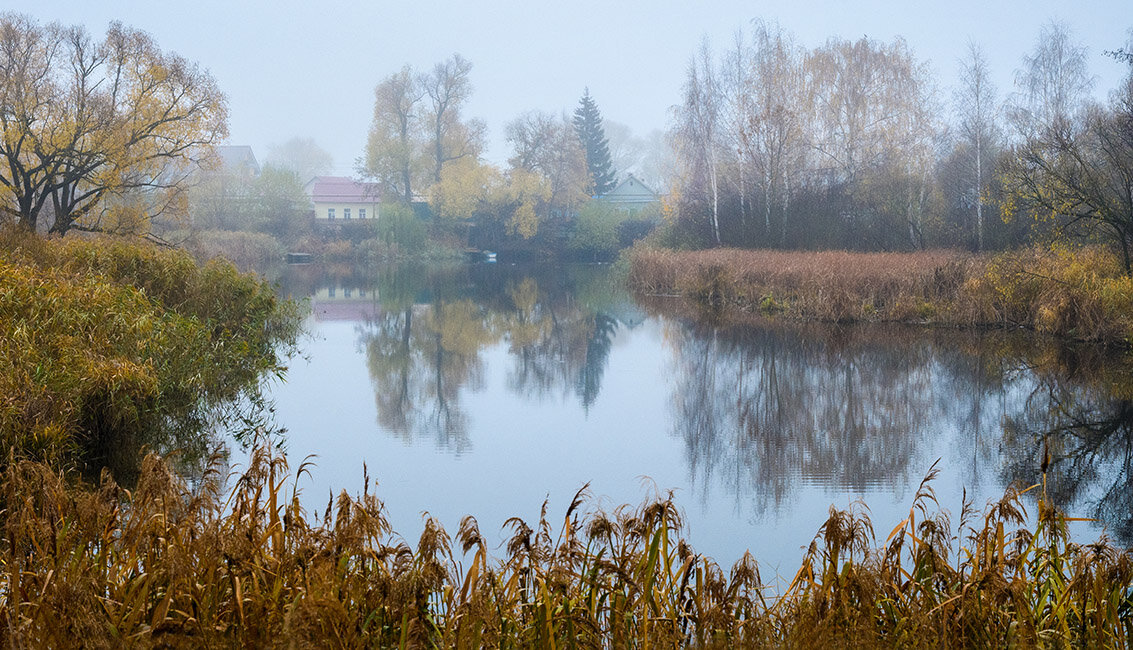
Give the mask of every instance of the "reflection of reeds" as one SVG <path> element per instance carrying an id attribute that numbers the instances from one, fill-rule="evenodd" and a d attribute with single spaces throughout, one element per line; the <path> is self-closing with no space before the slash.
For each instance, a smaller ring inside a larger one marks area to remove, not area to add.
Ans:
<path id="1" fill-rule="evenodd" d="M 430 518 L 415 550 L 392 532 L 366 478 L 361 496 L 342 495 L 313 519 L 302 511 L 294 483 L 308 467 L 289 477 L 286 460 L 265 445 L 255 450 L 248 469 L 226 493 L 215 471 L 193 492 L 157 457 L 147 459 L 135 491 L 124 492 L 107 479 L 97 488 L 74 488 L 45 465 L 14 461 L 0 483 L 2 543 L 0 547 L 0 633 L 9 647 L 287 645 L 398 647 L 716 647 L 786 645 L 982 647 L 1057 645 L 1128 647 L 1133 635 L 1133 564 L 1129 555 L 1103 542 L 1082 547 L 1069 542 L 1065 518 L 1040 498 L 1032 527 L 1025 526 L 1021 492 L 1011 491 L 979 515 L 966 504 L 955 527 L 936 502 L 929 476 L 918 491 L 908 516 L 879 544 L 865 510 L 833 511 L 807 552 L 800 570 L 784 593 L 771 593 L 750 554 L 725 571 L 684 544 L 680 516 L 671 496 L 608 512 L 591 508 L 584 488 L 556 527 L 545 509 L 534 527 L 517 518 L 507 521 L 511 536 L 501 557 L 492 557 L 474 519 L 464 519 L 454 540 Z"/>
<path id="2" fill-rule="evenodd" d="M 714 307 L 729 305 L 766 313 L 781 313 L 789 317 L 829 321 L 880 321 L 929 322 L 957 325 L 1021 326 L 1069 338 L 1114 342 L 1126 341 L 1133 337 L 1133 278 L 1126 276 L 1113 253 L 1097 248 L 1047 250 L 1033 249 L 981 258 L 948 251 L 926 251 L 911 253 L 854 253 L 842 251 L 801 252 L 723 249 L 699 251 L 677 251 L 640 248 L 631 252 L 630 286 L 643 293 L 682 295 Z"/>

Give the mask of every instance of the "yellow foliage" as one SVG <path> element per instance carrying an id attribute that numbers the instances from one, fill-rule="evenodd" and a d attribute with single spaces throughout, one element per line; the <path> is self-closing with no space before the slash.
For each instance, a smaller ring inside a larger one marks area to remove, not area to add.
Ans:
<path id="1" fill-rule="evenodd" d="M 551 200 L 552 190 L 550 182 L 542 175 L 517 168 L 511 172 L 503 192 L 507 203 L 517 205 L 507 222 L 507 233 L 518 235 L 526 239 L 533 237 L 538 232 L 539 220 L 536 209 Z"/>
<path id="2" fill-rule="evenodd" d="M 148 232 L 147 221 L 158 214 L 184 212 L 185 204 L 175 196 L 194 171 L 194 164 L 227 136 L 227 109 L 224 97 L 209 74 L 174 54 L 162 52 L 150 36 L 114 22 L 101 42 L 92 42 L 82 28 L 44 27 L 20 14 L 1 14 L 0 19 L 0 51 L 5 52 L 0 67 L 9 70 L 0 99 L 0 114 L 4 114 L 4 146 L 0 151 L 0 187 L 6 187 L 0 209 L 30 229 L 36 228 L 40 207 L 47 192 L 53 192 L 53 232 L 63 233 L 74 227 L 135 234 Z"/>
<path id="3" fill-rule="evenodd" d="M 278 302 L 268 286 L 220 262 L 198 267 L 186 253 L 106 240 L 45 240 L 24 232 L 0 229 L 0 441 L 16 452 L 54 461 L 92 445 L 115 445 L 123 457 L 144 443 L 154 445 L 204 424 L 202 417 L 210 407 L 253 394 L 262 372 L 279 371 L 280 356 L 293 344 L 299 321 L 287 306 Z"/>
<path id="4" fill-rule="evenodd" d="M 437 215 L 445 219 L 470 219 L 478 209 L 498 192 L 503 182 L 502 176 L 494 166 L 483 164 L 469 156 L 449 163 L 442 170 L 440 182 L 433 187 L 430 204 Z"/>

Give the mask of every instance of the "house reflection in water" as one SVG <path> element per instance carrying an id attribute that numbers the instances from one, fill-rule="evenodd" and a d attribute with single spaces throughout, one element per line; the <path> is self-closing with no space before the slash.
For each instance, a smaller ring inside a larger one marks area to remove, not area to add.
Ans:
<path id="1" fill-rule="evenodd" d="M 377 290 L 354 286 L 331 285 L 319 288 L 310 295 L 311 314 L 318 321 L 363 321 L 374 318 L 380 311 Z"/>

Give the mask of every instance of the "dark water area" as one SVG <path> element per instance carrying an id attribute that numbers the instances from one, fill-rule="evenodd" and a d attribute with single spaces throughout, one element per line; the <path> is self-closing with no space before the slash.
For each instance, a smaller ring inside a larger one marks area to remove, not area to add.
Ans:
<path id="1" fill-rule="evenodd" d="M 769 573 L 792 574 L 832 506 L 843 508 L 860 499 L 867 505 L 880 541 L 907 514 L 915 491 L 934 463 L 941 473 L 933 482 L 941 507 L 958 516 L 965 496 L 979 508 L 1011 486 L 1040 483 L 1044 452 L 1050 455 L 1046 491 L 1073 516 L 1094 518 L 1073 531 L 1082 542 L 1105 534 L 1126 547 L 1132 543 L 1133 382 L 1124 352 L 1087 347 L 1069 348 L 1022 333 L 974 332 L 879 325 L 841 327 L 770 320 L 705 318 L 677 300 L 636 299 L 621 288 L 608 266 L 521 266 L 482 264 L 442 268 L 406 267 L 367 270 L 290 266 L 279 278 L 286 293 L 311 300 L 305 359 L 295 359 L 285 381 L 270 389 L 292 464 L 314 454 L 313 476 L 300 482 L 308 509 L 322 511 L 331 492 L 361 492 L 364 463 L 396 529 L 414 543 L 426 511 L 454 532 L 463 514 L 474 514 L 491 541 L 503 541 L 502 523 L 512 515 L 535 521 L 545 500 L 551 521 L 560 521 L 576 491 L 589 484 L 594 508 L 611 509 L 672 490 L 686 517 L 688 540 L 699 551 L 728 566 L 749 549 Z"/>

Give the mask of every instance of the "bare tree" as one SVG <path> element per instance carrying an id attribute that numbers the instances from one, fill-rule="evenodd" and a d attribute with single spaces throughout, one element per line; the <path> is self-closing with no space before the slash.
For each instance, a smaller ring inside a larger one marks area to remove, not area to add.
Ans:
<path id="1" fill-rule="evenodd" d="M 540 111 L 528 111 L 505 125 L 505 139 L 513 146 L 513 153 L 508 162 L 512 167 L 533 171 L 541 169 L 555 145 L 557 133 L 561 126 L 561 120 L 552 114 Z"/>
<path id="2" fill-rule="evenodd" d="M 1075 42 L 1066 23 L 1052 21 L 1042 28 L 1033 52 L 1024 56 L 1022 68 L 1016 72 L 1016 86 L 1018 90 L 1013 99 L 1013 119 L 1021 137 L 1026 138 L 1043 129 L 1070 129 L 1075 116 L 1080 110 L 1093 87 L 1095 81 L 1088 71 L 1087 62 L 1088 48 Z"/>
<path id="3" fill-rule="evenodd" d="M 293 137 L 283 143 L 269 146 L 267 161 L 276 167 L 291 172 L 299 183 L 305 183 L 316 176 L 326 174 L 333 166 L 333 158 L 330 153 L 323 149 L 311 138 Z"/>
<path id="4" fill-rule="evenodd" d="M 747 151 L 763 196 L 764 226 L 769 236 L 772 228 L 772 212 L 778 208 L 784 213 L 780 231 L 780 241 L 786 237 L 787 222 L 785 214 L 789 199 L 789 177 L 800 170 L 805 159 L 806 139 L 806 116 L 802 111 L 805 101 L 801 57 L 797 47 L 778 25 L 756 20 L 754 24 L 752 72 L 745 92 L 750 98 L 750 107 L 742 133 L 743 150 Z"/>
<path id="5" fill-rule="evenodd" d="M 850 215 L 856 219 L 869 218 L 858 211 L 867 203 L 875 213 L 879 205 L 896 205 L 894 192 L 905 193 L 901 217 L 908 227 L 911 244 L 919 247 L 923 242 L 922 216 L 937 129 L 933 88 L 924 65 L 917 62 L 900 38 L 887 46 L 864 38 L 854 42 L 833 39 L 810 54 L 805 63 L 814 128 L 812 145 L 822 161 L 833 168 L 835 181 L 847 188 L 851 201 Z M 889 201 L 871 195 L 879 192 L 889 195 Z"/>
<path id="6" fill-rule="evenodd" d="M 751 89 L 754 64 L 752 48 L 747 45 L 742 31 L 737 31 L 734 37 L 733 48 L 725 53 L 719 73 L 720 115 L 722 174 L 726 183 L 738 193 L 738 229 L 742 239 L 747 240 L 749 233 L 747 214 L 750 201 L 749 190 L 749 170 L 753 156 L 750 144 L 746 137 L 747 126 L 750 121 L 753 108 Z"/>
<path id="7" fill-rule="evenodd" d="M 508 160 L 512 168 L 540 174 L 549 182 L 551 190 L 549 204 L 553 210 L 571 210 L 587 197 L 586 189 L 589 182 L 588 170 L 582 146 L 569 119 L 565 116 L 556 117 L 551 114 L 538 111 L 529 111 L 505 125 L 506 140 L 513 146 L 513 156 Z"/>
<path id="8" fill-rule="evenodd" d="M 997 120 L 998 112 L 995 87 L 991 80 L 986 59 L 981 48 L 973 42 L 969 42 L 967 56 L 960 61 L 960 85 L 953 96 L 958 120 L 958 135 L 968 161 L 966 178 L 962 181 L 967 185 L 966 199 L 974 209 L 977 250 L 981 252 L 984 248 L 984 223 L 983 206 L 987 185 L 990 178 L 991 165 L 1000 137 Z"/>
<path id="9" fill-rule="evenodd" d="M 682 104 L 678 107 L 675 139 L 679 158 L 685 169 L 682 175 L 690 188 L 707 187 L 708 214 L 715 246 L 723 245 L 720 233 L 718 166 L 720 139 L 720 94 L 709 44 L 707 40 L 702 42 L 699 53 L 689 63 Z"/>
<path id="10" fill-rule="evenodd" d="M 634 134 L 630 126 L 620 122 L 604 119 L 603 124 L 608 143 L 613 168 L 622 173 L 632 173 L 640 179 L 640 168 L 647 149 L 647 144 L 644 139 Z"/>
<path id="11" fill-rule="evenodd" d="M 462 122 L 460 112 L 472 92 L 470 76 L 472 64 L 457 53 L 449 59 L 435 65 L 431 73 L 423 77 L 421 81 L 427 101 L 424 111 L 423 118 L 428 125 L 429 148 L 433 170 L 433 182 L 440 182 L 442 169 L 446 163 L 468 156 L 476 157 L 480 154 L 485 126 L 479 119 Z"/>

